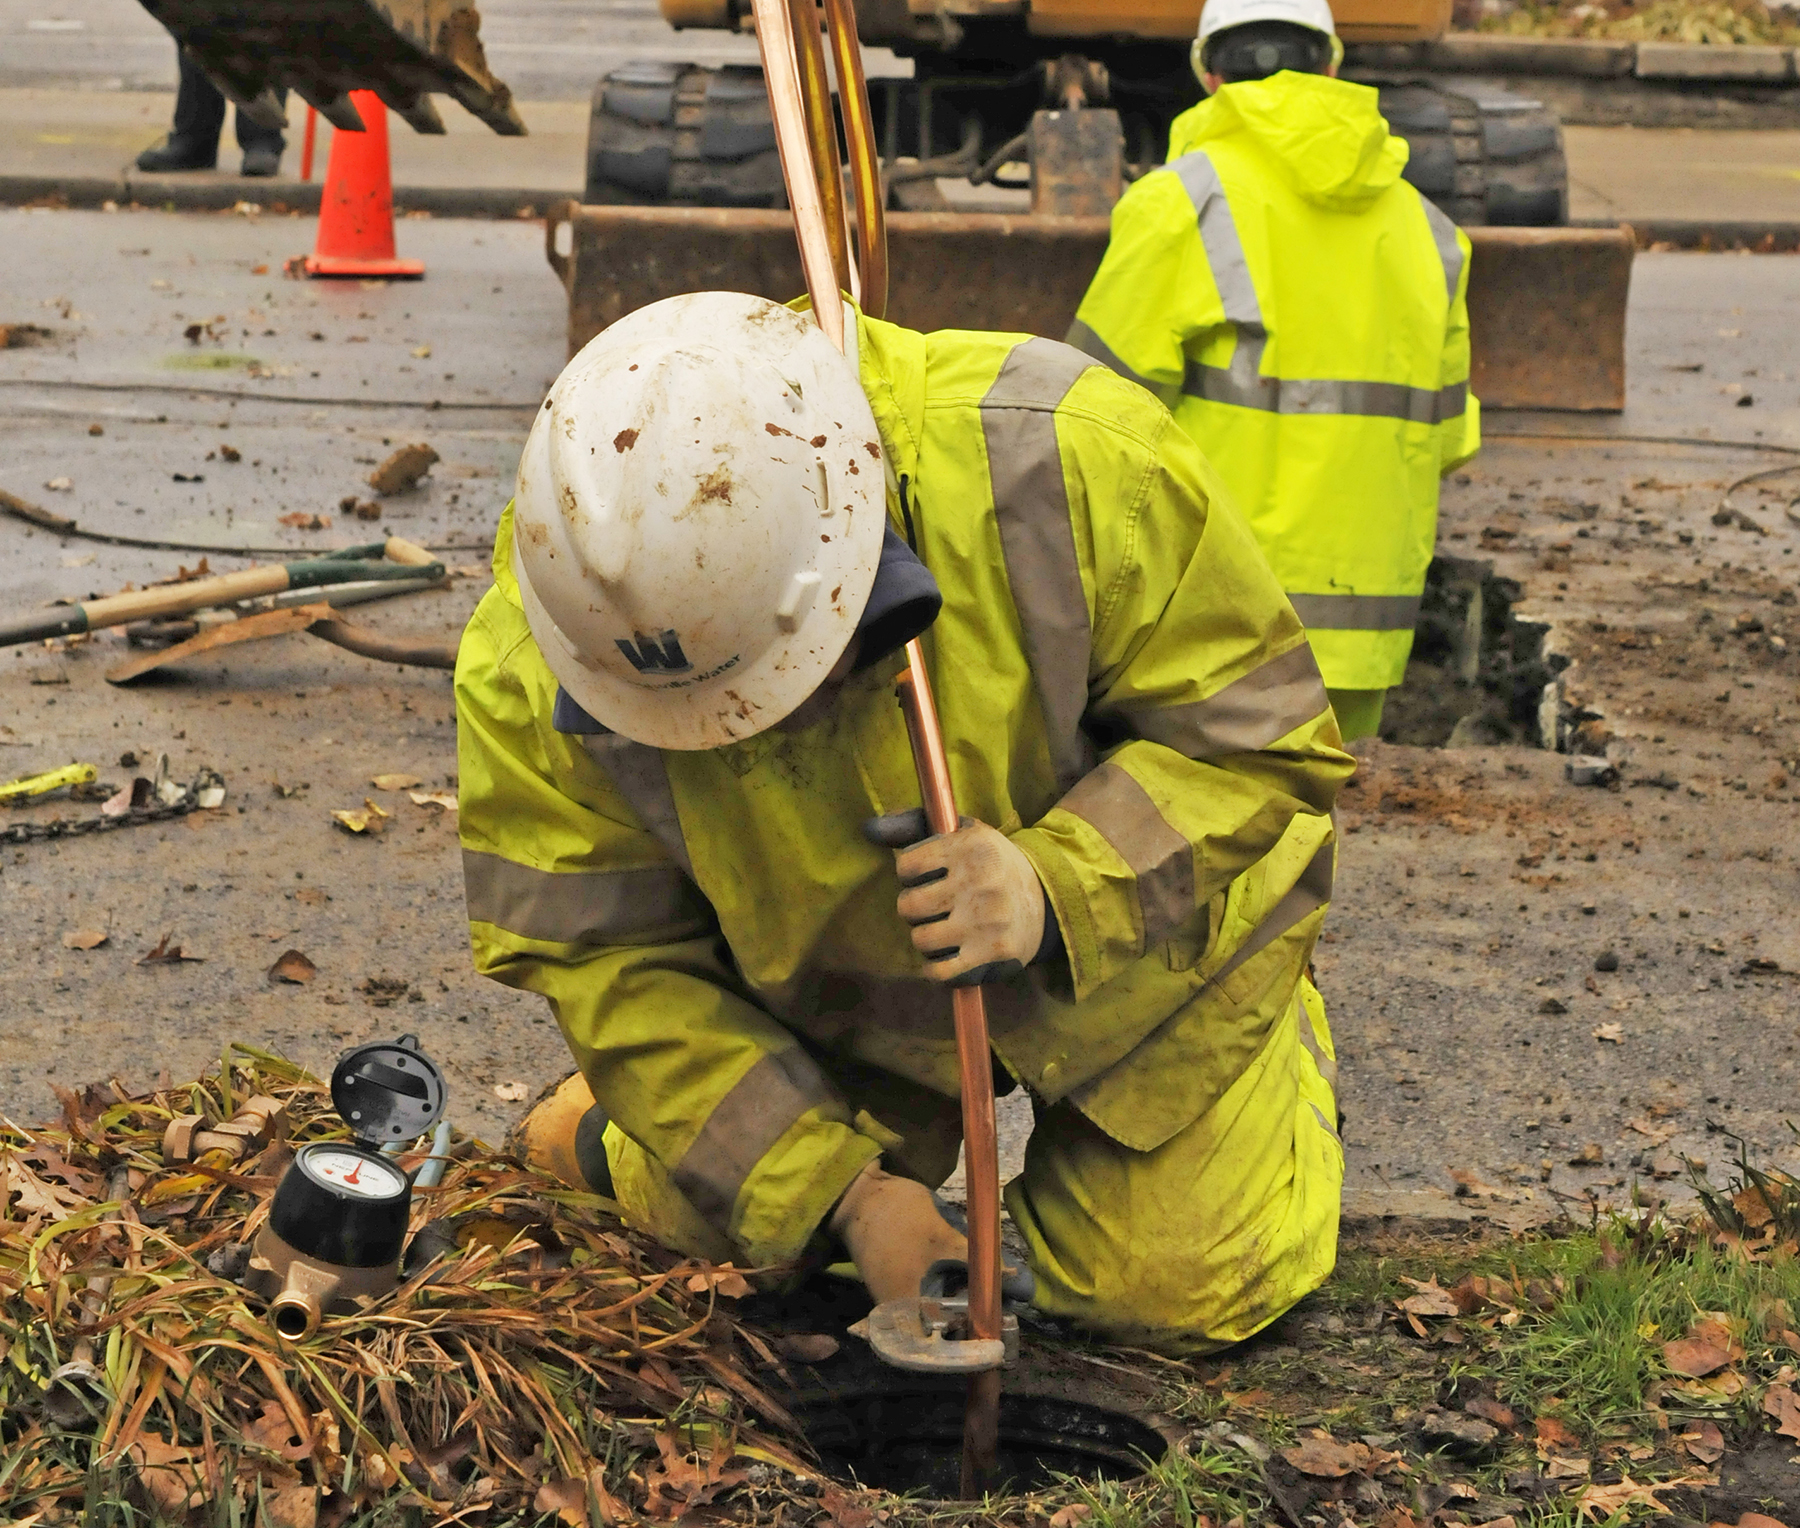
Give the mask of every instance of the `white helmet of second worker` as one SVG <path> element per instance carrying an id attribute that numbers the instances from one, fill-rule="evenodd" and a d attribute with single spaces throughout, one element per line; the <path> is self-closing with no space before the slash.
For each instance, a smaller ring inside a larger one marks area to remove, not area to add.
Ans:
<path id="1" fill-rule="evenodd" d="M 1282 23 L 1320 33 L 1330 40 L 1330 54 L 1333 64 L 1342 60 L 1342 45 L 1336 34 L 1334 19 L 1327 0 L 1206 0 L 1200 16 L 1197 35 L 1192 47 L 1192 65 L 1197 76 L 1204 73 L 1208 46 L 1218 33 L 1258 23 Z"/>
<path id="2" fill-rule="evenodd" d="M 521 456 L 514 505 L 514 565 L 531 633 L 561 687 L 595 720 L 628 738 L 663 748 L 703 750 L 753 735 L 781 720 L 814 692 L 849 645 L 875 577 L 886 521 L 883 447 L 852 357 L 840 355 L 810 316 L 747 294 L 713 292 L 674 297 L 642 308 L 604 330 L 570 362 L 548 393 Z"/>

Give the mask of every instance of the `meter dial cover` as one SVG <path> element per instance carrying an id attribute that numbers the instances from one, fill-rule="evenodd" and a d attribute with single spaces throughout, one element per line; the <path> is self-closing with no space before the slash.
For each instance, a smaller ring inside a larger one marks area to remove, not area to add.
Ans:
<path id="1" fill-rule="evenodd" d="M 375 1042 L 346 1051 L 334 1068 L 329 1087 L 337 1112 L 359 1140 L 378 1146 L 411 1141 L 433 1127 L 444 1112 L 445 1082 L 436 1064 L 421 1050 L 416 1036 L 405 1035 L 395 1042 Z"/>

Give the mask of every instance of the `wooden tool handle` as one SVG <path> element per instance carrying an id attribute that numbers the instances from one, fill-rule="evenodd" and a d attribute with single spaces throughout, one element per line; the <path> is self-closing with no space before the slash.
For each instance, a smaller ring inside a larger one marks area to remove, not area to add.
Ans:
<path id="1" fill-rule="evenodd" d="M 428 566 L 438 561 L 431 552 L 418 545 L 398 536 L 389 536 L 383 545 L 384 554 L 389 560 L 411 566 Z"/>
<path id="2" fill-rule="evenodd" d="M 92 630 L 146 618 L 184 614 L 191 611 L 284 591 L 291 585 L 287 567 L 277 564 L 116 595 L 85 603 L 86 629 Z"/>

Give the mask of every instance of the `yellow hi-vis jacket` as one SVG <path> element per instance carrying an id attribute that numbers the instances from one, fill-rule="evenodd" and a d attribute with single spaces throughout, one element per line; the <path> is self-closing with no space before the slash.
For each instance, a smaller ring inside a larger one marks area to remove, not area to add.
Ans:
<path id="1" fill-rule="evenodd" d="M 1400 176 L 1409 149 L 1387 131 L 1373 88 L 1286 70 L 1261 81 L 1229 84 L 1173 124 L 1168 165 L 1134 183 L 1113 211 L 1110 246 L 1077 315 L 1069 341 L 1161 396 L 1230 487 L 1307 629 L 1328 687 L 1379 690 L 1402 681 L 1436 530 L 1439 478 L 1479 449 L 1479 405 L 1469 391 L 1468 239 Z"/>
<path id="2" fill-rule="evenodd" d="M 1204 1116 L 1267 1050 L 1281 1059 L 1216 1125 L 1228 1158 L 1278 1140 L 1282 1193 L 1310 1169 L 1292 1167 L 1301 1066 L 1331 1069 L 1323 1023 L 1293 1033 L 1301 976 L 1325 912 L 1334 864 L 1332 801 L 1351 769 L 1301 627 L 1212 471 L 1155 400 L 1062 343 L 1014 335 L 915 332 L 861 318 L 859 364 L 885 454 L 945 603 L 925 641 L 960 811 L 1007 831 L 1040 872 L 1068 957 L 987 987 L 994 1052 L 1045 1107 L 1066 1103 L 1131 1152 L 1149 1152 Z M 863 839 L 864 819 L 919 804 L 919 789 L 893 685 L 899 654 L 852 678 L 829 717 L 794 735 L 772 731 L 710 751 L 660 751 L 605 732 L 560 733 L 552 723 L 557 686 L 530 635 L 510 563 L 511 509 L 501 520 L 491 588 L 466 628 L 457 665 L 461 836 L 475 963 L 486 975 L 546 996 L 596 1099 L 617 1127 L 665 1169 L 693 1207 L 754 1264 L 797 1255 L 856 1173 L 883 1151 L 904 1163 L 905 1116 L 848 1104 L 840 1078 L 887 1076 L 951 1100 L 959 1090 L 949 990 L 926 977 L 899 916 L 893 856 Z M 1269 1320 L 1330 1270 L 1342 1156 L 1331 1141 L 1334 1178 L 1311 1177 L 1312 1269 L 1259 1291 Z M 1256 1282 L 1258 1246 L 1237 1249 L 1244 1280 Z M 889 488 L 889 521 L 902 528 L 901 498 Z"/>

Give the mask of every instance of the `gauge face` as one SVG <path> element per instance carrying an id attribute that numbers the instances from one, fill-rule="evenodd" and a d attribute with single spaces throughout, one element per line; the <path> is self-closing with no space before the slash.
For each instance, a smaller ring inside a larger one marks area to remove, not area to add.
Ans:
<path id="1" fill-rule="evenodd" d="M 343 1196 L 374 1201 L 383 1201 L 406 1195 L 410 1188 L 407 1178 L 399 1168 L 386 1159 L 346 1147 L 330 1145 L 308 1147 L 297 1159 L 308 1177 Z"/>

